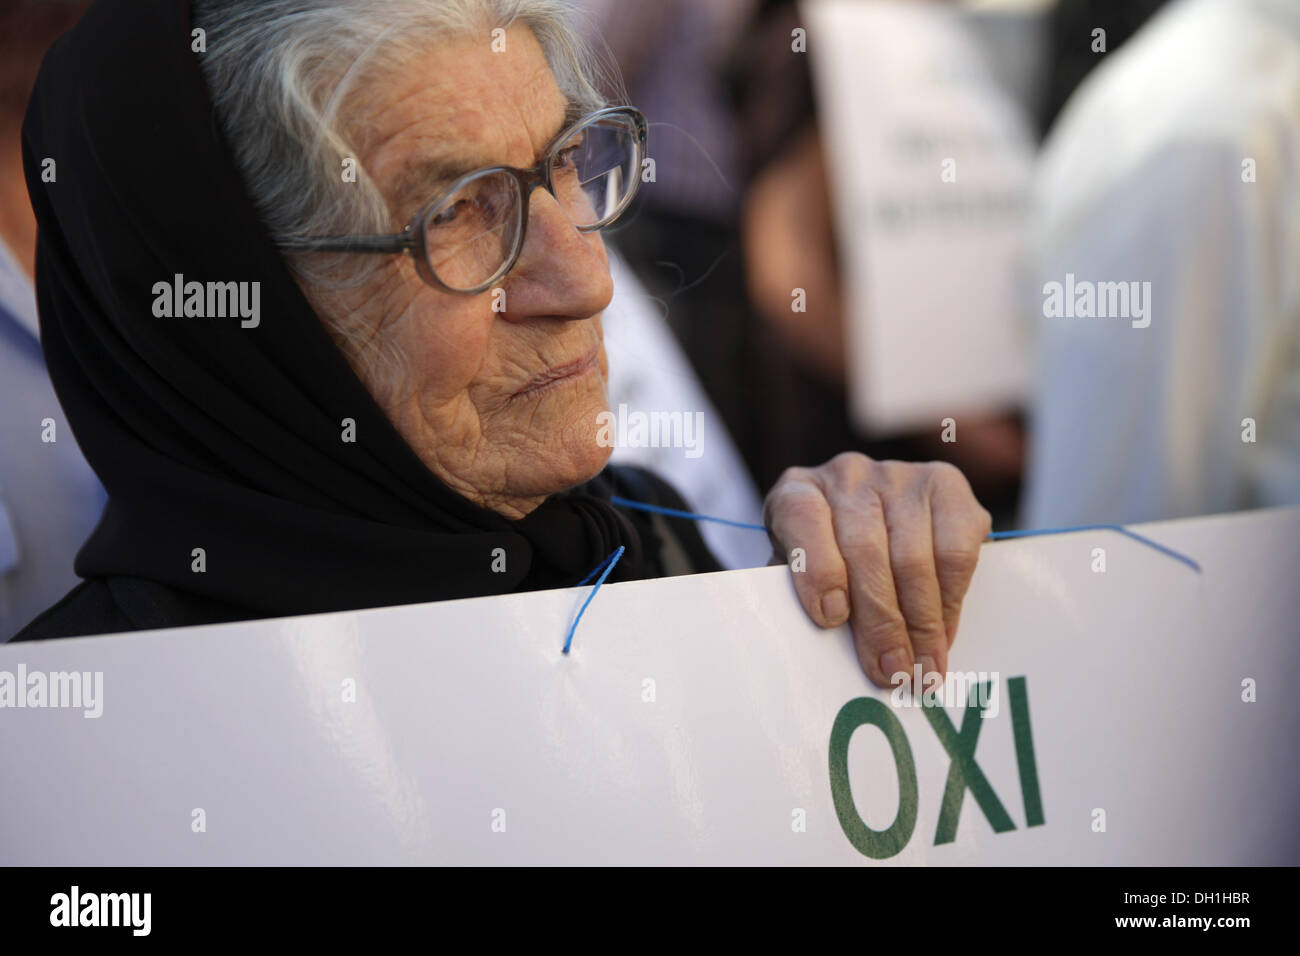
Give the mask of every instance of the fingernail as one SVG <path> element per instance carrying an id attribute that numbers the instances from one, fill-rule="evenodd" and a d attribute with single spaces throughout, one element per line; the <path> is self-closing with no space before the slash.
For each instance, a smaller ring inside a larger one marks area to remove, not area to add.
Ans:
<path id="1" fill-rule="evenodd" d="M 916 663 L 921 667 L 921 675 L 923 679 L 929 674 L 937 672 L 937 667 L 934 660 L 928 656 L 921 656 L 917 658 Z"/>
<path id="2" fill-rule="evenodd" d="M 824 595 L 821 600 L 821 609 L 824 621 L 831 625 L 842 623 L 849 615 L 849 606 L 846 592 L 842 589 L 835 589 Z"/>
<path id="3" fill-rule="evenodd" d="M 910 686 L 912 675 L 912 660 L 910 652 L 904 649 L 897 648 L 884 654 L 880 659 L 880 667 L 885 677 L 891 684 L 896 686 L 894 679 L 895 675 L 902 673 L 904 677 L 904 686 Z"/>

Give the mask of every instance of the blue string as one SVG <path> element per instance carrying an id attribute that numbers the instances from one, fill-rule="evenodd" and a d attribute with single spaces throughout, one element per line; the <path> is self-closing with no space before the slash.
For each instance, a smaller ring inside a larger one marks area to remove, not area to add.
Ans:
<path id="1" fill-rule="evenodd" d="M 588 606 L 606 579 L 625 551 L 625 546 L 619 546 L 616 551 L 605 560 L 576 586 L 581 586 L 591 579 L 598 571 L 602 572 L 592 590 L 582 605 L 568 632 L 562 653 L 566 655 L 569 653 L 573 638 L 579 623 Z"/>
<path id="2" fill-rule="evenodd" d="M 990 533 L 987 540 L 996 540 L 1023 537 L 1060 534 L 1093 530 L 1110 530 L 1127 536 L 1187 565 L 1199 573 L 1202 569 L 1198 563 L 1189 557 L 1120 525 L 1110 524 L 1095 524 L 1057 528 L 1003 531 Z M 611 503 L 633 509 L 693 520 L 711 521 L 723 524 L 767 533 L 768 529 L 764 526 L 653 505 L 611 495 Z"/>
<path id="3" fill-rule="evenodd" d="M 664 515 L 672 517 L 710 521 L 730 526 L 765 532 L 769 531 L 765 526 L 699 514 L 681 510 L 668 508 L 635 501 L 617 496 L 611 496 L 610 500 L 612 504 L 625 507 Z"/>
<path id="4" fill-rule="evenodd" d="M 1109 530 L 1125 535 L 1189 566 L 1199 574 L 1202 570 L 1199 564 L 1191 558 L 1120 525 L 1108 524 L 1095 524 L 1047 529 L 1035 529 L 994 532 L 989 535 L 989 540 L 1059 534 L 1095 530 Z"/>
<path id="5" fill-rule="evenodd" d="M 1121 525 L 1109 524 L 1093 524 L 1058 528 L 1017 530 L 992 532 L 987 540 L 996 540 L 1100 530 L 1117 532 L 1189 566 L 1199 574 L 1203 570 L 1195 560 L 1173 549 L 1156 542 Z M 697 521 L 708 521 L 767 533 L 768 529 L 764 526 L 653 505 L 612 495 L 610 503 L 627 508 Z M 584 602 L 568 632 L 563 650 L 563 654 L 568 654 L 579 622 L 595 595 L 626 549 L 621 546 L 575 586 L 583 586 L 599 573 L 599 578 Z"/>

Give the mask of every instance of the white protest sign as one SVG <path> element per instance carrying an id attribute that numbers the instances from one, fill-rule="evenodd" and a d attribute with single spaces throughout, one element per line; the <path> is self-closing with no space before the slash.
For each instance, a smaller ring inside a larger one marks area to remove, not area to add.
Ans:
<path id="1" fill-rule="evenodd" d="M 587 588 L 190 629 L 0 647 L 0 674 L 23 675 L 30 704 L 33 674 L 102 674 L 93 706 L 0 708 L 0 864 L 578 863 L 1293 864 L 1300 862 L 1297 675 L 1300 671 L 1300 508 L 1141 526 L 1145 534 L 1200 561 L 1202 574 L 1126 537 L 1099 531 L 986 545 L 952 656 L 953 669 L 993 681 L 985 718 L 958 705 L 930 711 L 897 705 L 861 675 L 847 631 L 818 632 L 798 608 L 784 566 L 605 586 L 590 605 L 568 658 L 559 653 L 567 626 Z"/>
<path id="2" fill-rule="evenodd" d="M 938 425 L 942 417 L 975 410 L 1000 410 L 1020 404 L 1028 385 L 1025 348 L 1015 323 L 1021 304 L 1015 283 L 1034 151 L 1031 133 L 1013 98 L 998 88 L 964 19 L 969 14 L 951 5 L 885 0 L 807 0 L 801 5 L 832 192 L 844 285 L 851 413 L 862 428 L 878 433 Z"/>

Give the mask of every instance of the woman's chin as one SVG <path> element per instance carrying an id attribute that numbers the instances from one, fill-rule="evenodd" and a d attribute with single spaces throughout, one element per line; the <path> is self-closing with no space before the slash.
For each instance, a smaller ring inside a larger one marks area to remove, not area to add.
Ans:
<path id="1" fill-rule="evenodd" d="M 607 465 L 614 449 L 599 442 L 592 424 L 598 412 L 604 410 L 603 405 L 600 409 L 591 411 L 580 424 L 576 424 L 559 437 L 556 448 L 561 449 L 563 457 L 558 469 L 563 472 L 561 487 L 566 488 L 586 482 L 601 472 Z"/>
<path id="2" fill-rule="evenodd" d="M 522 498 L 543 499 L 583 484 L 598 475 L 606 465 L 611 453 L 610 449 L 598 449 L 581 454 L 564 455 L 561 448 L 548 450 L 545 460 L 530 458 L 528 462 L 520 462 L 520 468 L 528 467 L 530 471 L 528 487 L 515 489 L 515 496 Z"/>
<path id="3" fill-rule="evenodd" d="M 590 480 L 602 471 L 611 457 L 613 449 L 608 443 L 601 443 L 597 417 L 608 409 L 602 387 L 598 394 L 587 396 L 587 401 L 571 401 L 557 423 L 558 427 L 538 430 L 549 437 L 530 448 L 519 447 L 515 451 L 520 460 L 516 474 L 530 474 L 531 494 L 546 495 L 560 492 Z"/>

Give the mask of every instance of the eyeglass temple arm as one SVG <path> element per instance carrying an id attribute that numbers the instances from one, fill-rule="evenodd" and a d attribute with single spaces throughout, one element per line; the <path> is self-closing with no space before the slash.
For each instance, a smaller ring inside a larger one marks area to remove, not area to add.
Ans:
<path id="1" fill-rule="evenodd" d="M 330 236 L 282 239 L 276 241 L 277 248 L 287 251 L 324 251 L 390 254 L 405 252 L 415 247 L 415 239 L 409 232 L 396 234 L 372 235 Z"/>

